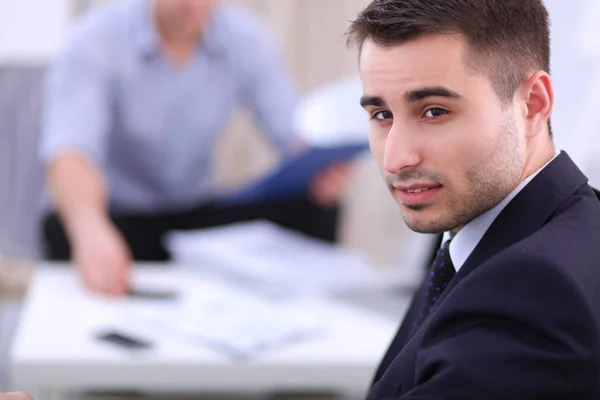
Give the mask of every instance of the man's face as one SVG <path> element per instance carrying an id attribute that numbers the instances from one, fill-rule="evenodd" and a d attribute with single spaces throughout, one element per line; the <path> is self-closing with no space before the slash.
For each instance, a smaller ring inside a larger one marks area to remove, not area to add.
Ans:
<path id="1" fill-rule="evenodd" d="M 213 9 L 218 0 L 159 0 L 160 2 L 158 9 L 172 21 L 176 21 L 178 28 L 183 32 L 190 35 L 199 34 L 209 19 Z"/>
<path id="2" fill-rule="evenodd" d="M 491 82 L 485 74 L 476 74 L 466 63 L 465 39 L 455 35 L 427 35 L 400 45 L 385 47 L 368 40 L 364 43 L 360 65 L 364 94 L 362 103 L 370 118 L 370 145 L 390 191 L 400 206 L 405 221 L 412 230 L 424 233 L 435 233 L 459 229 L 476 217 L 496 205 L 519 184 L 525 163 L 525 150 L 524 121 L 515 118 L 519 110 L 515 104 L 503 105 L 495 92 Z"/>

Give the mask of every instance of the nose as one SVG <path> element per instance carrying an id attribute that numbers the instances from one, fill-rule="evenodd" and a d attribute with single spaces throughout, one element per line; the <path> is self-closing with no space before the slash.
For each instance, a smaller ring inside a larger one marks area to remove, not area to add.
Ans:
<path id="1" fill-rule="evenodd" d="M 419 165 L 422 161 L 421 152 L 418 141 L 415 135 L 411 135 L 410 131 L 407 127 L 395 122 L 389 132 L 386 140 L 383 166 L 386 172 L 390 174 L 396 174 L 404 170 L 413 168 Z"/>

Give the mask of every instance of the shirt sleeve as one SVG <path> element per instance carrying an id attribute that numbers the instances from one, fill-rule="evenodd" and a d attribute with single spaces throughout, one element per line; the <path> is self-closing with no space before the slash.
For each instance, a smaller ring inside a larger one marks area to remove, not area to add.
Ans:
<path id="1" fill-rule="evenodd" d="M 242 89 L 243 103 L 250 108 L 257 123 L 262 130 L 278 148 L 286 151 L 298 136 L 294 124 L 294 114 L 298 99 L 297 89 L 275 38 L 269 30 L 260 25 L 259 20 L 249 20 L 251 16 L 247 16 L 248 21 L 240 26 L 245 26 L 244 32 L 239 32 L 244 38 L 240 38 L 243 45 L 240 49 L 242 70 Z"/>
<path id="2" fill-rule="evenodd" d="M 107 136 L 111 121 L 109 67 L 108 62 L 110 55 L 105 42 L 100 36 L 78 31 L 61 52 L 49 70 L 45 80 L 44 105 L 40 151 L 40 157 L 45 164 L 61 153 L 67 151 L 80 151 L 99 162 L 104 158 Z"/>

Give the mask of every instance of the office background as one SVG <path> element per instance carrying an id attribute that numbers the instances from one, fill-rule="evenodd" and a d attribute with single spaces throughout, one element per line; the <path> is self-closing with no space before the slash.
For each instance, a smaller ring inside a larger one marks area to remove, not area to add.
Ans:
<path id="1" fill-rule="evenodd" d="M 0 389 L 7 386 L 6 358 L 22 305 L 22 296 L 31 275 L 31 270 L 41 255 L 37 227 L 39 202 L 43 184 L 43 172 L 37 158 L 37 147 L 40 131 L 40 112 L 42 108 L 42 88 L 45 71 L 62 44 L 73 18 L 99 3 L 118 0 L 87 1 L 65 0 L 0 0 L 0 298 L 0 370 Z M 266 22 L 280 42 L 288 65 L 302 94 L 308 96 L 341 82 L 355 82 L 357 78 L 356 52 L 346 47 L 343 34 L 350 20 L 367 4 L 366 0 L 232 0 L 251 8 Z M 339 230 L 342 244 L 348 248 L 363 251 L 377 267 L 394 264 L 401 260 L 419 270 L 428 239 L 410 232 L 404 224 L 369 154 L 355 162 L 350 194 L 344 202 Z M 226 130 L 214 159 L 219 182 L 225 187 L 237 185 L 268 170 L 278 161 L 276 154 L 250 122 L 250 115 L 243 110 L 238 111 Z M 336 104 L 330 104 L 332 116 L 338 111 Z M 355 118 L 362 120 L 366 117 L 360 109 Z M 230 168 L 231 165 L 244 165 L 244 168 Z"/>
<path id="2" fill-rule="evenodd" d="M 27 268 L 33 264 L 39 255 L 35 213 L 42 185 L 42 171 L 37 162 L 37 145 L 42 81 L 46 67 L 62 43 L 72 18 L 98 3 L 117 0 L 0 0 L 0 296 L 28 279 Z M 600 87 L 600 0 L 545 0 L 552 18 L 553 59 L 552 72 L 557 99 L 552 121 L 557 148 L 568 151 L 597 188 L 600 184 L 599 140 L 600 120 L 597 115 Z M 350 21 L 370 0 L 230 0 L 253 8 L 272 29 L 284 50 L 288 65 L 302 93 L 307 96 L 341 80 L 357 78 L 356 52 L 346 48 L 343 33 Z M 342 245 L 364 251 L 378 267 L 402 262 L 418 268 L 428 248 L 429 238 L 414 234 L 406 229 L 395 205 L 384 186 L 371 157 L 366 156 L 356 162 L 349 195 L 344 204 L 340 228 Z M 215 161 L 222 186 L 237 185 L 268 170 L 278 161 L 275 153 L 251 124 L 247 114 L 241 109 L 227 128 Z M 8 300 L 0 310 L 0 352 L 6 350 L 18 311 L 18 301 Z M 233 160 L 247 168 L 229 168 Z M 2 360 L 0 356 L 0 384 L 2 377 Z M 5 304 L 17 304 L 11 308 Z"/>
<path id="3" fill-rule="evenodd" d="M 40 169 L 36 162 L 35 148 L 38 137 L 41 81 L 45 68 L 59 47 L 68 31 L 71 19 L 98 3 L 114 0 L 79 1 L 55 0 L 51 2 L 1 0 L 0 5 L 0 64 L 1 100 L 0 109 L 4 144 L 0 171 L 0 204 L 0 254 L 30 258 L 40 254 L 36 236 L 34 211 L 42 182 Z M 357 79 L 356 51 L 346 48 L 343 33 L 349 22 L 369 1 L 363 0 L 333 0 L 329 1 L 309 0 L 234 0 L 256 11 L 265 21 L 279 40 L 289 67 L 302 93 L 308 95 L 328 85 L 334 85 L 341 80 Z M 346 246 L 364 251 L 378 264 L 394 262 L 401 252 L 397 242 L 407 243 L 406 249 L 414 248 L 412 240 L 423 241 L 405 228 L 392 200 L 383 186 L 372 159 L 368 156 L 356 163 L 355 179 L 344 207 L 340 229 L 341 241 Z M 278 161 L 275 153 L 250 122 L 250 116 L 241 109 L 232 120 L 220 143 L 220 149 L 215 156 L 217 179 L 225 187 L 239 184 L 266 171 Z M 241 168 L 227 167 L 236 164 L 245 166 Z"/>

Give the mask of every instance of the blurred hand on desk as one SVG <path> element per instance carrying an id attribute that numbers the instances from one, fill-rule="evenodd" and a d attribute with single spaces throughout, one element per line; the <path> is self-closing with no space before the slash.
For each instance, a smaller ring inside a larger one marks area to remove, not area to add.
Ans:
<path id="1" fill-rule="evenodd" d="M 78 269 L 85 285 L 89 290 L 101 294 L 121 296 L 126 294 L 128 287 L 130 270 L 133 258 L 132 253 L 123 235 L 113 223 L 107 211 L 108 195 L 105 176 L 92 160 L 77 154 L 68 154 L 53 163 L 50 172 L 50 179 L 53 189 L 54 197 L 66 226 L 71 247 L 71 260 Z M 341 162 L 323 169 L 310 183 L 309 194 L 312 201 L 323 208 L 335 208 L 346 194 L 350 175 L 350 163 Z M 303 145 L 298 143 L 292 152 L 303 152 Z"/>
<path id="2" fill-rule="evenodd" d="M 79 232 L 79 237 L 74 237 L 73 254 L 73 262 L 79 270 L 85 286 L 93 292 L 112 295 L 125 295 L 128 287 L 129 274 L 132 258 L 130 251 L 123 237 L 110 220 L 88 223 L 85 230 Z"/>
<path id="3" fill-rule="evenodd" d="M 49 169 L 49 181 L 53 196 L 65 225 L 69 243 L 71 248 L 71 261 L 77 268 L 86 287 L 96 293 L 119 295 L 124 295 L 126 291 L 132 256 L 125 240 L 110 218 L 108 211 L 108 192 L 105 175 L 93 159 L 77 151 L 70 151 L 62 155 L 52 162 Z"/>

